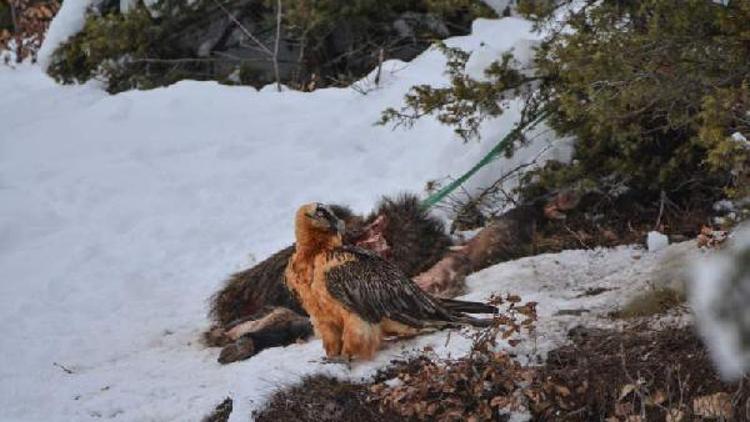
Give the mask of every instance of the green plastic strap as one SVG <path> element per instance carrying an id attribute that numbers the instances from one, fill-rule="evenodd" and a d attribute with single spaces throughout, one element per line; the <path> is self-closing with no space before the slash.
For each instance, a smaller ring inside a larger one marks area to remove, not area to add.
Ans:
<path id="1" fill-rule="evenodd" d="M 539 117 L 527 125 L 516 127 L 507 135 L 494 147 L 475 165 L 468 171 L 454 181 L 439 190 L 421 202 L 422 209 L 429 209 L 441 201 L 453 191 L 461 185 L 483 167 L 498 157 L 507 146 L 516 140 L 517 137 L 526 129 L 534 126 L 548 116 L 548 112 L 542 112 Z"/>

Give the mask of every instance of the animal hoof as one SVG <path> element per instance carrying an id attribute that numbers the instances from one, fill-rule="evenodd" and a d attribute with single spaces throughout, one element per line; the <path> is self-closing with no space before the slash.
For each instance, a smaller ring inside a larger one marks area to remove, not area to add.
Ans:
<path id="1" fill-rule="evenodd" d="M 256 353 L 254 341 L 249 337 L 241 337 L 233 343 L 223 348 L 217 361 L 222 364 L 226 364 L 237 361 L 246 359 L 253 356 Z"/>

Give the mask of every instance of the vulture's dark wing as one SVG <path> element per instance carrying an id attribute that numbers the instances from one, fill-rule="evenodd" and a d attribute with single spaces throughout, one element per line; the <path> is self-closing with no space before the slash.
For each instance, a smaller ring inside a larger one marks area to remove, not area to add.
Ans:
<path id="1" fill-rule="evenodd" d="M 462 319 L 443 308 L 437 300 L 428 295 L 394 265 L 367 250 L 355 247 L 345 246 L 332 252 L 330 259 L 341 264 L 331 266 L 325 275 L 326 286 L 330 294 L 351 311 L 357 314 L 364 320 L 371 323 L 379 323 L 384 317 L 415 327 L 423 327 L 425 322 L 434 321 L 456 322 Z"/>

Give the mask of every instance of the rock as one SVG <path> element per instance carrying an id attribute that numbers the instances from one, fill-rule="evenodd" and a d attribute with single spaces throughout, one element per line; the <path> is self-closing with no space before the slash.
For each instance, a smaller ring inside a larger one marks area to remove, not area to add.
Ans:
<path id="1" fill-rule="evenodd" d="M 398 17 L 393 23 L 393 27 L 399 37 L 406 38 L 413 38 L 421 32 L 427 32 L 442 37 L 447 37 L 451 34 L 446 26 L 444 21 L 434 15 L 414 12 L 405 12 Z"/>

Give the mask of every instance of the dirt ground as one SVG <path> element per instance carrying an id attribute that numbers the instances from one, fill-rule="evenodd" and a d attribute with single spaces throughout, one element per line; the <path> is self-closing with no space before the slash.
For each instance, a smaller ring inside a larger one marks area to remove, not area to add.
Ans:
<path id="1" fill-rule="evenodd" d="M 407 362 L 397 363 L 369 384 L 354 384 L 320 376 L 309 378 L 294 388 L 279 391 L 266 407 L 252 415 L 259 421 L 323 421 L 468 420 L 508 420 L 508 410 L 530 413 L 532 420 L 547 421 L 557 420 L 578 421 L 604 420 L 611 421 L 635 421 L 750 420 L 750 377 L 735 383 L 722 382 L 709 359 L 705 347 L 691 328 L 670 328 L 654 331 L 643 326 L 632 326 L 622 330 L 609 330 L 578 328 L 571 331 L 569 344 L 552 351 L 543 367 L 521 367 L 512 363 L 508 356 L 485 351 L 454 361 L 437 362 L 426 356 Z"/>
<path id="2" fill-rule="evenodd" d="M 297 421 L 304 422 L 336 422 L 345 421 L 368 422 L 384 422 L 408 420 L 393 412 L 381 412 L 376 404 L 367 402 L 368 390 L 367 385 L 345 382 L 329 377 L 320 375 L 307 378 L 300 384 L 289 389 L 278 391 L 263 409 L 253 414 L 253 419 L 258 422 Z"/>
<path id="3" fill-rule="evenodd" d="M 724 383 L 718 376 L 704 346 L 691 328 L 668 329 L 660 331 L 642 330 L 638 327 L 632 327 L 622 332 L 584 329 L 571 331 L 571 343 L 550 353 L 545 366 L 541 368 L 531 389 L 541 396 L 530 408 L 538 420 L 570 420 L 574 421 L 603 420 L 614 417 L 618 420 L 694 420 L 699 419 L 750 420 L 750 386 L 747 378 L 737 383 Z"/>

